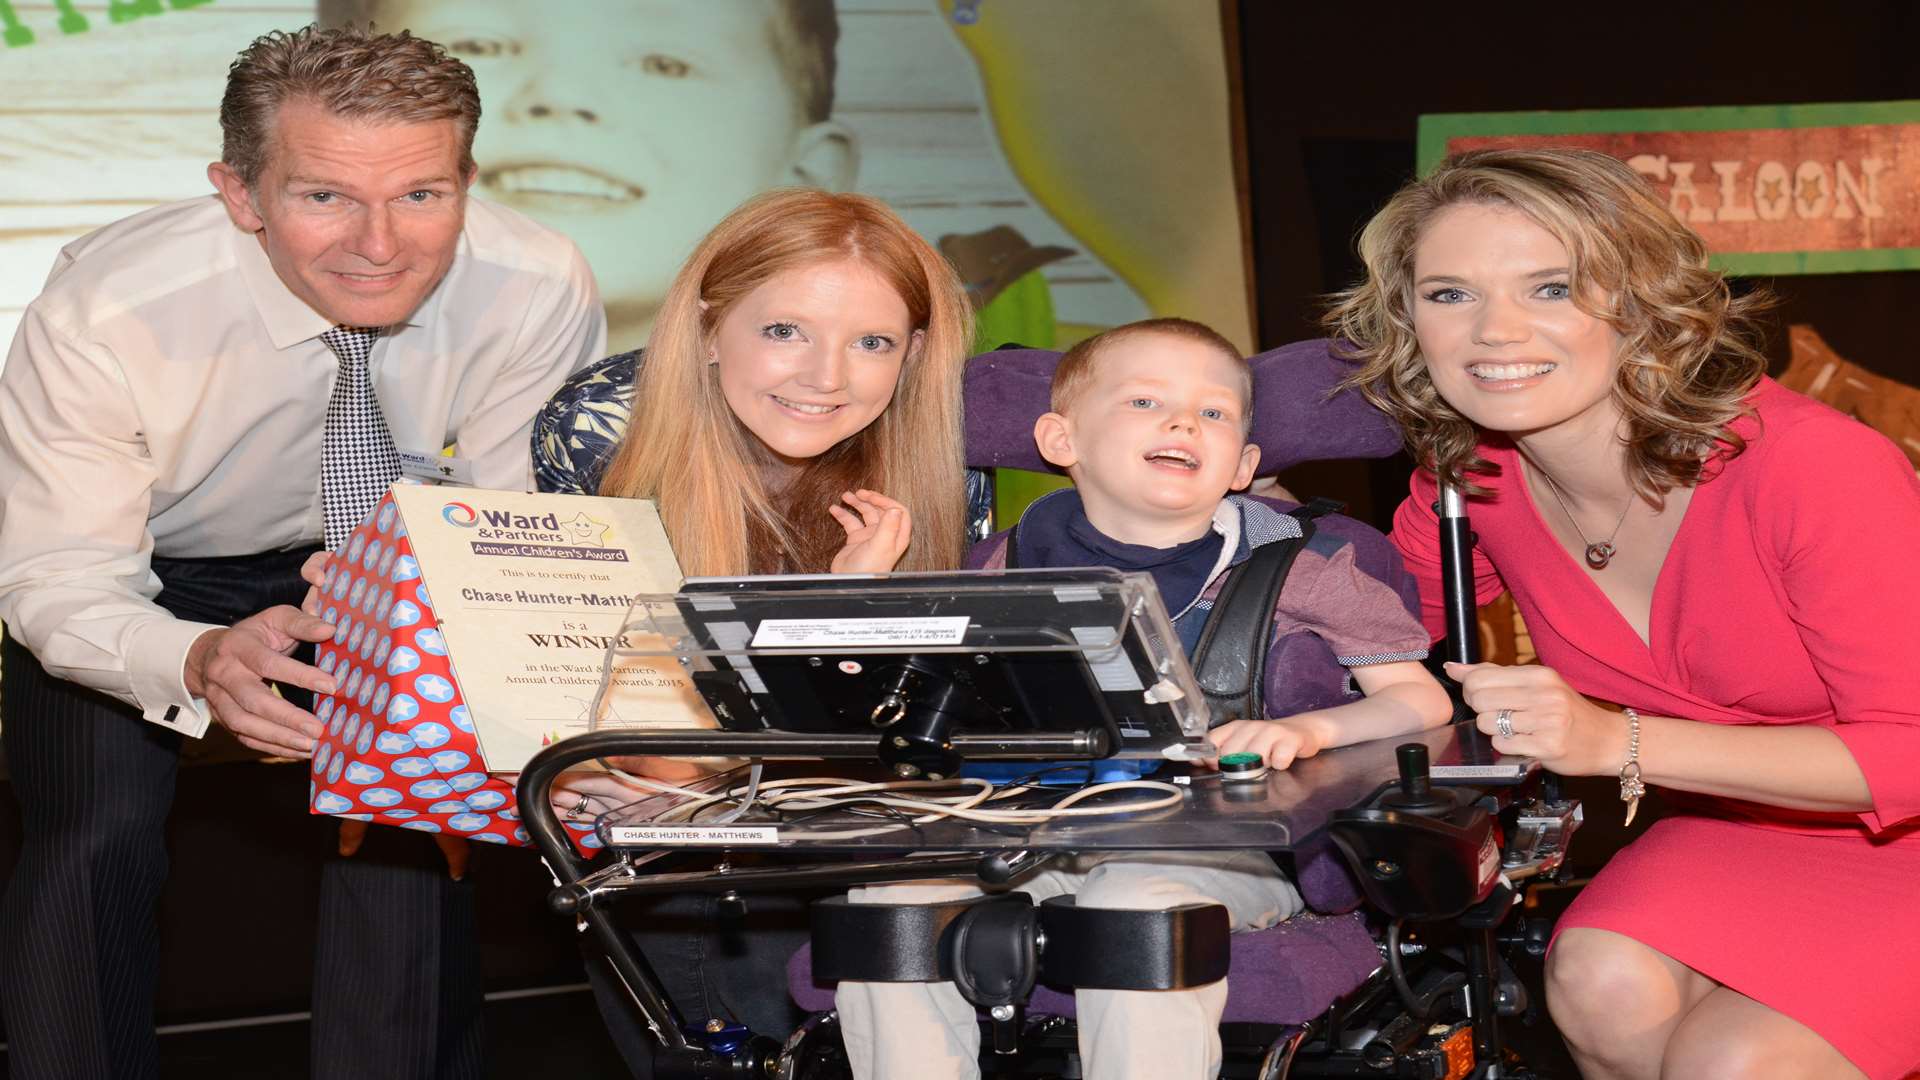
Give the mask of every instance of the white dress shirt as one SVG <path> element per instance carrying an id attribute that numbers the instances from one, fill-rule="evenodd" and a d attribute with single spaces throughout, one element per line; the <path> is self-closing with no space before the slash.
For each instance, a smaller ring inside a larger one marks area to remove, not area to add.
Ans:
<path id="1" fill-rule="evenodd" d="M 333 325 L 283 286 L 256 238 L 234 227 L 216 196 L 156 207 L 94 232 L 62 249 L 42 294 L 26 309 L 0 378 L 0 620 L 54 674 L 139 706 L 147 719 L 198 737 L 208 724 L 205 706 L 186 692 L 182 669 L 190 644 L 211 626 L 177 619 L 153 602 L 161 587 L 149 557 L 217 557 L 283 550 L 318 542 L 323 532 L 319 482 L 324 416 L 339 361 L 318 336 Z M 479 487 L 530 490 L 529 430 L 536 411 L 567 375 L 605 352 L 605 317 L 589 267 L 570 240 L 506 209 L 469 198 L 458 252 L 446 276 L 406 324 L 391 327 L 373 347 L 370 377 L 398 448 L 432 454 L 452 443 Z"/>

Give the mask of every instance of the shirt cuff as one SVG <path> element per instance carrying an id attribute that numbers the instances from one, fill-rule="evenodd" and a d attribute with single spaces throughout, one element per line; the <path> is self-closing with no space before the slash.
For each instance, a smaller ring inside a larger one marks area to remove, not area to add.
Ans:
<path id="1" fill-rule="evenodd" d="M 184 685 L 184 662 L 194 642 L 206 632 L 223 628 L 217 625 L 177 619 L 154 620 L 131 635 L 128 653 L 128 671 L 130 688 L 145 720 L 175 730 L 188 737 L 201 738 L 211 722 L 206 700 L 191 696 Z"/>

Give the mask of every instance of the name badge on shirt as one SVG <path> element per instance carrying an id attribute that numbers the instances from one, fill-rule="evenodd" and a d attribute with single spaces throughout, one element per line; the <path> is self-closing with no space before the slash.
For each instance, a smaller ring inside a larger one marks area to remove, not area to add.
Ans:
<path id="1" fill-rule="evenodd" d="M 472 486 L 474 482 L 470 463 L 466 458 L 403 449 L 398 451 L 403 476 L 425 483 Z"/>

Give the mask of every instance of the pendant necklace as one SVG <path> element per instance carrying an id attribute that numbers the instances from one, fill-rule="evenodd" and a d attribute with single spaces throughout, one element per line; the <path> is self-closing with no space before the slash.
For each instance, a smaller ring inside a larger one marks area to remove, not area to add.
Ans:
<path id="1" fill-rule="evenodd" d="M 1536 470 L 1545 481 L 1563 512 L 1586 546 L 1584 556 L 1586 564 L 1595 571 L 1606 569 L 1617 550 L 1613 542 L 1635 500 L 1631 497 L 1618 518 L 1612 531 L 1604 540 L 1596 541 L 1589 540 L 1580 524 L 1572 513 L 1551 477 L 1543 470 Z"/>

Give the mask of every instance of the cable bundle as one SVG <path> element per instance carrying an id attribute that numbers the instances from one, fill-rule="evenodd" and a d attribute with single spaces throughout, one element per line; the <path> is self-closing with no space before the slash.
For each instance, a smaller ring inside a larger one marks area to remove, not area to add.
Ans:
<path id="1" fill-rule="evenodd" d="M 1033 825 L 1060 819 L 1142 813 L 1180 805 L 1183 789 L 1172 783 L 1138 779 L 1097 784 L 1068 791 L 1062 797 L 1042 805 L 993 806 L 997 803 L 1030 801 L 1035 795 L 1053 793 L 1039 784 L 1017 783 L 998 786 L 982 779 L 964 777 L 942 780 L 865 782 L 843 778 L 809 777 L 760 782 L 758 763 L 747 782 L 714 791 L 703 791 L 618 772 L 628 784 L 662 794 L 684 796 L 687 800 L 652 820 L 661 823 L 727 824 L 756 809 L 789 824 L 841 810 L 861 814 L 882 813 L 894 821 L 881 827 L 792 834 L 797 839 L 845 839 L 874 835 L 951 818 L 986 825 Z M 1150 797 L 1090 806 L 1080 804 L 1101 795 L 1128 790 L 1156 793 Z M 707 816 L 712 808 L 725 807 L 715 816 Z"/>

